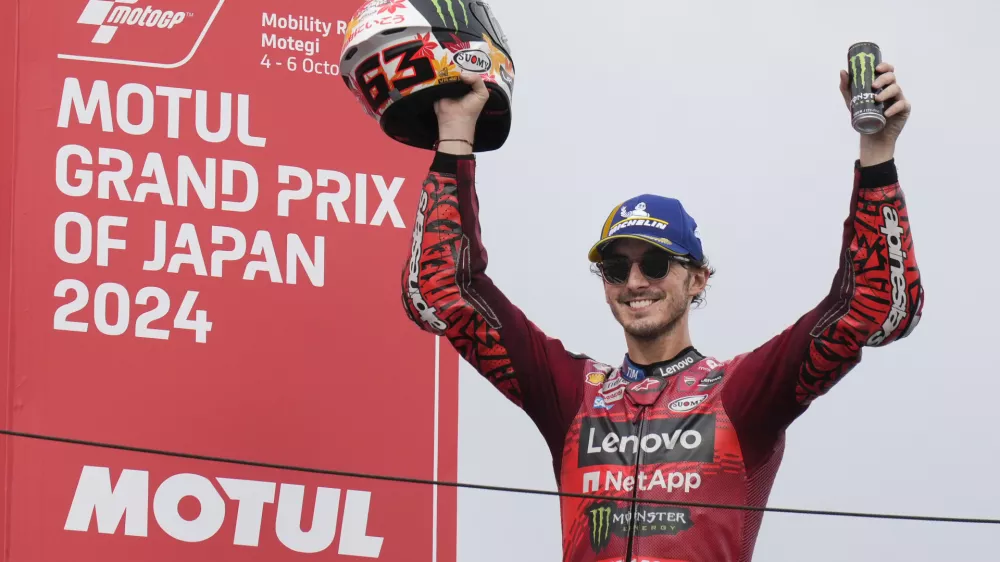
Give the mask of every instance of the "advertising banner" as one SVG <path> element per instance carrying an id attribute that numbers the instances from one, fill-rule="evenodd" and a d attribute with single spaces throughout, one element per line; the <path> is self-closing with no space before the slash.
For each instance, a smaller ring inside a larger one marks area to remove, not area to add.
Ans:
<path id="1" fill-rule="evenodd" d="M 358 0 L 19 0 L 4 3 L 2 62 L 5 84 L 0 192 L 3 338 L 5 426 L 8 430 L 279 465 L 454 481 L 457 461 L 457 356 L 448 343 L 418 330 L 405 316 L 399 287 L 420 188 L 433 154 L 388 140 L 345 87 L 336 62 Z M 4 436 L 5 561 L 281 561 L 312 560 L 446 561 L 455 559 L 456 496 L 454 488 L 317 474 Z"/>

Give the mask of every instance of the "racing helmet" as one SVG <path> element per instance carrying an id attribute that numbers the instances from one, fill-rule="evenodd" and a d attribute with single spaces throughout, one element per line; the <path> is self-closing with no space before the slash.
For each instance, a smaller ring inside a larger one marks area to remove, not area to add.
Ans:
<path id="1" fill-rule="evenodd" d="M 490 96 L 478 119 L 473 146 L 475 152 L 495 150 L 504 144 L 511 128 L 511 104 L 514 81 L 514 67 L 505 35 L 487 3 L 480 0 L 366 0 L 347 25 L 340 63 L 343 80 L 369 116 L 377 120 L 383 132 L 395 140 L 414 147 L 432 149 L 439 137 L 434 102 L 441 98 L 460 97 L 472 89 L 460 80 L 462 69 L 482 75 Z"/>

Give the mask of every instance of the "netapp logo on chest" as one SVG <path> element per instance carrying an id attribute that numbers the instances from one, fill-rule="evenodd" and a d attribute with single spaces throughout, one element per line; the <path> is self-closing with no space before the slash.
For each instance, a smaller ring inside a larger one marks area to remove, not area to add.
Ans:
<path id="1" fill-rule="evenodd" d="M 627 422 L 615 423 L 604 417 L 584 418 L 581 424 L 579 455 L 579 467 L 586 467 L 600 465 L 634 465 L 640 452 L 643 465 L 677 462 L 714 462 L 716 414 L 689 416 L 681 418 L 665 418 L 649 420 L 644 424 L 642 436 L 638 434 L 638 425 Z"/>

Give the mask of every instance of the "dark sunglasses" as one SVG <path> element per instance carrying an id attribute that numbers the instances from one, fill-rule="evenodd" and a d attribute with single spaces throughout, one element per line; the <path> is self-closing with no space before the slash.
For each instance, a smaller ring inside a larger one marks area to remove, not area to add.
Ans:
<path id="1" fill-rule="evenodd" d="M 641 273 L 649 279 L 656 280 L 664 278 L 668 274 L 671 262 L 688 263 L 692 262 L 687 258 L 672 255 L 665 252 L 651 252 L 643 255 L 639 260 L 633 260 L 623 256 L 609 256 L 596 265 L 605 281 L 611 284 L 624 284 L 628 279 L 633 263 L 638 263 Z"/>

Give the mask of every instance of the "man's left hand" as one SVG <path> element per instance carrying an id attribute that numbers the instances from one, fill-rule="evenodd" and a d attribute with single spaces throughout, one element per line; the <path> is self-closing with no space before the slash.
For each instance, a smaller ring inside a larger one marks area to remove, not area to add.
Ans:
<path id="1" fill-rule="evenodd" d="M 870 135 L 861 135 L 861 147 L 860 158 L 862 166 L 870 166 L 890 160 L 894 157 L 895 144 L 911 112 L 911 104 L 905 97 L 897 80 L 894 66 L 886 62 L 882 62 L 876 68 L 876 72 L 883 73 L 873 82 L 873 89 L 883 88 L 876 97 L 876 101 L 883 102 L 886 124 L 880 132 Z M 840 89 L 848 109 L 850 111 L 851 94 L 848 71 L 840 70 Z"/>

